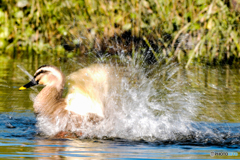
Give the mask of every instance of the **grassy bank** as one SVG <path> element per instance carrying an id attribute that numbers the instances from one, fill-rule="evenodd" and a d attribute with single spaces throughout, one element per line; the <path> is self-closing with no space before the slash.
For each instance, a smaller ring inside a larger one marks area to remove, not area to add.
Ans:
<path id="1" fill-rule="evenodd" d="M 240 56 L 240 38 L 238 30 L 240 29 L 239 17 L 237 4 L 234 0 L 230 1 L 216 0 L 172 0 L 168 1 L 160 0 L 143 0 L 139 1 L 135 0 L 124 1 L 116 0 L 112 1 L 106 0 L 77 0 L 65 1 L 57 0 L 53 1 L 41 0 L 3 0 L 0 9 L 0 50 L 1 54 L 7 54 L 13 57 L 20 57 L 24 54 L 38 54 L 56 52 L 54 55 L 59 56 L 77 57 L 87 53 L 102 55 L 107 54 L 124 54 L 133 57 L 138 53 L 146 57 L 149 62 L 169 63 L 175 61 L 182 63 L 187 67 L 193 62 L 199 62 L 207 64 L 238 63 Z"/>

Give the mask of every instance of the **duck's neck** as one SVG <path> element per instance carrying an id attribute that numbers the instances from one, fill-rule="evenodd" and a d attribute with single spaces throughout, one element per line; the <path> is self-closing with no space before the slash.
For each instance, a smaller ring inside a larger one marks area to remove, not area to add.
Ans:
<path id="1" fill-rule="evenodd" d="M 35 100 L 34 101 L 34 112 L 38 114 L 40 114 L 47 115 L 52 113 L 56 108 L 57 107 L 65 107 L 64 104 L 62 104 L 64 101 L 63 97 L 62 99 L 63 87 L 64 85 L 60 86 L 45 86 L 37 96 Z"/>

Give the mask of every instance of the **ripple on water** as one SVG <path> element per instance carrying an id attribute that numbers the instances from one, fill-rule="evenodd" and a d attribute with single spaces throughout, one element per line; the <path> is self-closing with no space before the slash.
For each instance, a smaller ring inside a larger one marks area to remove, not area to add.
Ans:
<path id="1" fill-rule="evenodd" d="M 35 126 L 36 120 L 33 113 L 29 113 L 10 112 L 6 113 L 1 113 L 0 116 L 0 122 L 1 120 L 0 127 L 0 137 L 1 139 L 6 138 L 20 137 L 25 138 L 34 138 L 34 137 L 37 132 L 36 133 L 36 128 Z"/>

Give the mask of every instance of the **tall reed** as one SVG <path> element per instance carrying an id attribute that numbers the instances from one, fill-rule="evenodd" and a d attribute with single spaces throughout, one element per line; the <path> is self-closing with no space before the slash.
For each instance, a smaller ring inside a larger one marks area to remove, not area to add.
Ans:
<path id="1" fill-rule="evenodd" d="M 98 48 L 98 45 L 105 43 L 106 53 L 110 50 L 111 45 L 109 39 L 116 37 L 120 37 L 127 31 L 131 33 L 130 38 L 138 37 L 146 44 L 145 47 L 151 47 L 152 44 L 157 47 L 152 47 L 154 52 L 151 52 L 158 62 L 162 59 L 168 59 L 167 62 L 176 61 L 183 63 L 187 67 L 194 62 L 201 62 L 209 64 L 216 64 L 238 62 L 240 55 L 240 48 L 239 43 L 240 39 L 238 30 L 240 29 L 239 16 L 237 7 L 231 7 L 231 1 L 215 0 L 199 0 L 195 1 L 191 0 L 172 0 L 168 1 L 162 0 L 73 0 L 56 0 L 52 1 L 44 0 L 3 0 L 0 9 L 0 50 L 2 54 L 14 54 L 19 57 L 21 55 L 19 51 L 29 51 L 25 53 L 33 52 L 39 54 L 46 52 L 49 48 L 54 49 L 59 57 L 66 54 L 62 47 L 72 52 L 67 52 L 68 57 L 77 56 Z M 130 48 L 133 49 L 139 41 L 133 41 Z M 135 48 L 133 52 L 138 52 Z"/>

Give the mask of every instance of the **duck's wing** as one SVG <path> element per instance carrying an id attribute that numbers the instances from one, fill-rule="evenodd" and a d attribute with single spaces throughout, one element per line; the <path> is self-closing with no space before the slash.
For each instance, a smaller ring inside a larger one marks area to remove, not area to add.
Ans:
<path id="1" fill-rule="evenodd" d="M 104 117 L 104 102 L 107 96 L 109 87 L 108 80 L 110 69 L 108 66 L 100 65 L 94 65 L 87 68 L 84 68 L 77 71 L 73 73 L 68 76 L 68 80 L 69 92 L 66 98 L 67 105 L 66 109 L 74 112 L 80 115 L 86 115 L 90 113 L 96 114 L 101 117 Z"/>

